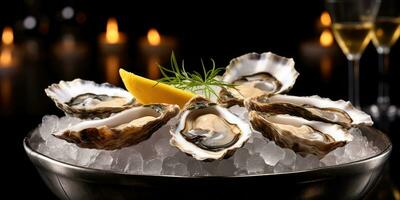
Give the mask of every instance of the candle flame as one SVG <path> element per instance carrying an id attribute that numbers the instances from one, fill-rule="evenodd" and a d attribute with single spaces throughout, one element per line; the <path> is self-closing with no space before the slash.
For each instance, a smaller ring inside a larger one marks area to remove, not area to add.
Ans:
<path id="1" fill-rule="evenodd" d="M 320 23 L 321 21 L 322 26 L 327 27 L 329 27 L 332 23 L 331 18 L 328 12 L 326 11 L 325 11 L 321 14 L 320 19 Z"/>
<path id="2" fill-rule="evenodd" d="M 13 30 L 11 27 L 7 26 L 3 29 L 2 38 L 2 43 L 6 45 L 8 45 L 12 44 L 14 39 Z"/>
<path id="3" fill-rule="evenodd" d="M 153 28 L 148 31 L 147 37 L 148 41 L 151 44 L 149 45 L 155 46 L 159 45 L 161 41 L 161 39 L 160 35 L 157 30 Z"/>
<path id="4" fill-rule="evenodd" d="M 118 42 L 119 42 L 119 37 L 118 24 L 116 18 L 109 18 L 107 22 L 106 33 L 106 41 L 109 43 L 114 44 Z"/>
<path id="5" fill-rule="evenodd" d="M 5 66 L 10 65 L 12 62 L 12 53 L 11 49 L 3 49 L 0 54 L 0 65 Z"/>
<path id="6" fill-rule="evenodd" d="M 332 31 L 326 30 L 324 30 L 321 35 L 319 41 L 320 39 L 320 44 L 324 47 L 328 47 L 332 45 L 333 43 L 333 36 L 331 32 Z"/>

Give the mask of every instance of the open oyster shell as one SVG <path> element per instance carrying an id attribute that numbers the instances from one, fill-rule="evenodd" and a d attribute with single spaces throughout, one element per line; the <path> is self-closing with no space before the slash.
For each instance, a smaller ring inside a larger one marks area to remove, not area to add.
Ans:
<path id="1" fill-rule="evenodd" d="M 46 94 L 55 102 L 56 106 L 62 110 L 67 114 L 73 116 L 85 119 L 86 118 L 104 118 L 110 116 L 110 114 L 122 111 L 136 105 L 135 98 L 130 93 L 123 89 L 107 83 L 100 84 L 90 81 L 80 79 L 76 79 L 72 81 L 61 81 L 57 84 L 53 84 L 45 89 Z"/>
<path id="2" fill-rule="evenodd" d="M 251 53 L 240 56 L 231 60 L 229 65 L 226 67 L 226 71 L 223 75 L 222 80 L 227 83 L 235 84 L 235 88 L 223 88 L 219 94 L 219 102 L 228 106 L 231 106 L 236 104 L 243 105 L 243 100 L 246 98 L 258 96 L 264 94 L 268 94 L 270 95 L 283 93 L 289 91 L 293 86 L 299 74 L 295 69 L 293 59 L 283 57 L 269 52 L 260 54 L 256 53 Z"/>
<path id="3" fill-rule="evenodd" d="M 348 127 L 361 124 L 370 126 L 374 123 L 369 115 L 353 107 L 351 103 L 341 100 L 333 101 L 328 98 L 322 98 L 316 95 L 312 96 L 306 96 L 276 95 L 272 96 L 266 95 L 261 95 L 261 96 L 248 99 L 245 100 L 245 104 L 248 109 L 274 114 L 288 114 L 301 117 L 309 120 L 313 120 L 339 124 L 343 126 Z"/>
<path id="4" fill-rule="evenodd" d="M 242 147 L 249 138 L 252 132 L 249 124 L 242 120 L 227 109 L 204 98 L 198 96 L 189 101 L 179 115 L 179 120 L 175 126 L 171 128 L 170 132 L 172 136 L 170 143 L 171 145 L 175 146 L 185 153 L 189 154 L 198 160 L 214 160 L 226 158 L 233 154 L 236 149 Z"/>
<path id="5" fill-rule="evenodd" d="M 91 148 L 111 150 L 133 145 L 147 139 L 157 130 L 163 125 L 167 123 L 170 119 L 178 114 L 180 108 L 176 105 L 162 104 L 151 104 L 134 107 L 115 114 L 107 118 L 103 119 L 84 121 L 53 135 L 72 143 L 74 143 L 80 147 L 87 148 Z"/>
<path id="6" fill-rule="evenodd" d="M 283 114 L 272 114 L 255 111 L 250 111 L 249 118 L 253 128 L 261 133 L 266 137 L 276 142 L 280 146 L 284 148 L 289 148 L 301 154 L 313 154 L 322 157 L 334 149 L 344 145 L 353 138 L 344 127 L 339 125 L 317 121 L 311 121 L 300 117 Z"/>

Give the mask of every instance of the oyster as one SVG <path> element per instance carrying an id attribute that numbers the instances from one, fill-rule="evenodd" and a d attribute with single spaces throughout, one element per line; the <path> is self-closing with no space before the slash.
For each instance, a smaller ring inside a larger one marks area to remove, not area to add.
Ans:
<path id="1" fill-rule="evenodd" d="M 198 96 L 193 98 L 185 105 L 184 110 L 180 113 L 178 122 L 170 131 L 172 137 L 170 141 L 171 145 L 175 146 L 185 153 L 189 154 L 198 160 L 213 160 L 222 159 L 233 154 L 236 149 L 242 147 L 249 138 L 252 132 L 249 124 L 244 121 L 229 111 L 229 110 L 206 99 Z"/>
<path id="2" fill-rule="evenodd" d="M 339 124 L 343 126 L 348 127 L 361 124 L 370 126 L 374 123 L 369 115 L 353 107 L 351 103 L 341 100 L 333 101 L 328 98 L 322 98 L 316 95 L 303 97 L 287 95 L 276 95 L 272 96 L 262 95 L 261 96 L 252 98 L 245 100 L 245 104 L 248 109 L 274 114 L 288 114 L 301 117 L 309 120 L 313 120 Z"/>
<path id="3" fill-rule="evenodd" d="M 289 148 L 304 155 L 310 153 L 322 157 L 337 147 L 344 146 L 347 142 L 352 140 L 352 135 L 348 133 L 344 127 L 339 125 L 317 121 L 311 121 L 300 117 L 283 114 L 272 114 L 256 111 L 250 111 L 249 116 L 252 127 L 256 130 L 260 132 L 266 137 L 276 142 L 280 146 L 284 148 Z"/>
<path id="4" fill-rule="evenodd" d="M 103 119 L 84 121 L 53 135 L 55 136 L 75 144 L 80 147 L 87 148 L 91 148 L 111 150 L 120 148 L 136 144 L 150 137 L 152 133 L 159 129 L 163 125 L 167 123 L 171 118 L 178 114 L 180 108 L 176 105 L 162 104 L 150 104 L 141 106 L 134 107 L 115 114 L 107 118 Z"/>
<path id="5" fill-rule="evenodd" d="M 107 83 L 100 84 L 90 81 L 80 79 L 76 79 L 72 81 L 61 81 L 57 84 L 53 84 L 45 89 L 46 94 L 55 102 L 56 106 L 69 115 L 81 118 L 104 118 L 110 116 L 110 114 L 122 111 L 136 105 L 134 97 L 127 91 Z"/>
<path id="6" fill-rule="evenodd" d="M 295 69 L 293 59 L 279 56 L 270 52 L 261 54 L 255 53 L 250 53 L 231 60 L 224 73 L 222 79 L 224 82 L 236 85 L 234 88 L 223 88 L 219 94 L 219 102 L 228 106 L 231 106 L 236 104 L 243 105 L 243 100 L 246 98 L 258 96 L 264 94 L 268 94 L 270 95 L 283 93 L 289 91 L 293 86 L 299 74 Z"/>

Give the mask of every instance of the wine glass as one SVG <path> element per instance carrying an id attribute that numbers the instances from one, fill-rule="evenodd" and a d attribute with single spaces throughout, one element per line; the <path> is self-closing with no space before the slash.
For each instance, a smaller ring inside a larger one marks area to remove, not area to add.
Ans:
<path id="1" fill-rule="evenodd" d="M 326 0 L 326 7 L 333 21 L 332 27 L 335 38 L 343 52 L 346 56 L 349 62 L 349 99 L 355 107 L 360 108 L 359 95 L 359 60 L 365 48 L 371 40 L 373 24 L 380 4 L 380 0 Z"/>
<path id="2" fill-rule="evenodd" d="M 396 42 L 400 35 L 400 5 L 399 0 L 381 0 L 381 5 L 375 20 L 373 29 L 372 34 L 372 40 L 375 47 L 379 55 L 379 78 L 378 93 L 377 102 L 369 107 L 367 109 L 374 118 L 378 119 L 385 116 L 390 119 L 394 117 L 396 113 L 397 107 L 390 104 L 389 87 L 388 81 L 389 59 L 389 55 L 391 46 Z"/>

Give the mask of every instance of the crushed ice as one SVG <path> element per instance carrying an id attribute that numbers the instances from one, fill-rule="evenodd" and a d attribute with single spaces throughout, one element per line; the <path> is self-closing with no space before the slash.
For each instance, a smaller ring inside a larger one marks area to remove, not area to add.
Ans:
<path id="1" fill-rule="evenodd" d="M 52 115 L 43 117 L 42 123 L 34 134 L 31 140 L 31 146 L 38 151 L 57 160 L 80 166 L 99 169 L 110 170 L 126 173 L 135 174 L 158 175 L 197 176 L 234 176 L 251 174 L 272 173 L 279 173 L 311 169 L 326 166 L 330 166 L 354 161 L 369 157 L 379 152 L 379 149 L 376 147 L 363 136 L 359 129 L 354 128 L 349 131 L 354 136 L 354 140 L 350 142 L 344 147 L 340 147 L 331 152 L 321 159 L 313 155 L 302 156 L 289 149 L 280 147 L 273 142 L 266 139 L 259 133 L 255 132 L 243 148 L 238 149 L 232 157 L 220 161 L 206 162 L 198 161 L 169 145 L 170 134 L 169 133 L 169 127 L 176 118 L 172 119 L 167 125 L 161 128 L 153 134 L 151 138 L 136 145 L 112 151 L 79 148 L 75 145 L 53 137 L 51 134 L 80 122 L 82 120 L 71 117 L 59 117 Z M 246 111 L 243 107 L 234 106 L 229 109 L 235 114 L 248 122 Z"/>

